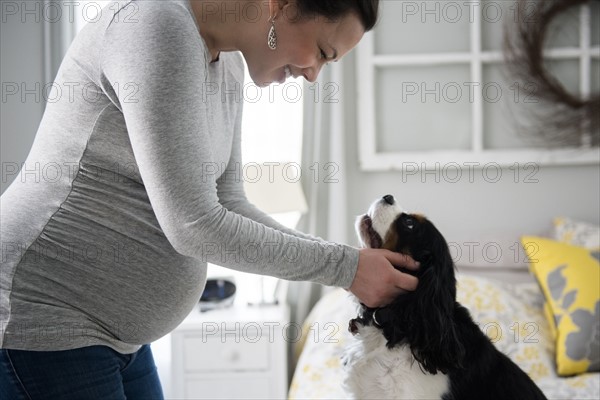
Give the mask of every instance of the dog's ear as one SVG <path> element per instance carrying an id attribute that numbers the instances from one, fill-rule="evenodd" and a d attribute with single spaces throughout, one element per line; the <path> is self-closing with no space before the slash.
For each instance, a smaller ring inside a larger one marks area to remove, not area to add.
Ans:
<path id="1" fill-rule="evenodd" d="M 439 371 L 445 373 L 450 370 L 462 366 L 465 355 L 465 347 L 460 338 L 454 316 L 456 305 L 456 281 L 454 271 L 454 264 L 447 245 L 440 233 L 435 230 L 434 234 L 427 239 L 431 240 L 429 252 L 422 262 L 419 277 L 419 284 L 405 316 L 409 318 L 410 326 L 405 332 L 409 338 L 412 353 L 415 358 L 427 372 L 434 374 Z"/>
<path id="2" fill-rule="evenodd" d="M 402 344 L 409 344 L 414 357 L 426 371 L 432 374 L 439 372 L 445 373 L 450 370 L 464 365 L 465 347 L 460 338 L 454 315 L 457 306 L 456 299 L 456 281 L 454 273 L 454 264 L 447 243 L 439 231 L 427 220 L 422 220 L 417 236 L 404 237 L 403 246 L 408 246 L 409 253 L 422 264 L 416 274 L 419 280 L 416 291 L 398 296 L 392 304 L 377 313 L 379 322 L 382 327 L 389 348 Z"/>
<path id="3" fill-rule="evenodd" d="M 412 354 L 427 372 L 434 374 L 438 372 L 447 373 L 450 369 L 461 368 L 465 354 L 464 345 L 461 341 L 457 326 L 454 321 L 454 312 L 457 305 L 455 297 L 455 279 L 453 273 L 453 265 L 449 265 L 440 269 L 452 271 L 452 274 L 441 273 L 438 265 L 429 267 L 419 279 L 419 288 L 415 296 L 412 324 L 409 334 Z"/>

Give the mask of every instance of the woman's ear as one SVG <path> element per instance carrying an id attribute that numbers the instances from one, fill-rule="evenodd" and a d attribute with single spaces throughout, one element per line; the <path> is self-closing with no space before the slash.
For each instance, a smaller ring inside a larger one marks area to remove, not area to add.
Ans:
<path id="1" fill-rule="evenodd" d="M 272 3 L 276 3 L 276 10 L 279 16 L 280 14 L 286 22 L 297 22 L 302 18 L 301 12 L 296 0 L 268 0 Z"/>
<path id="2" fill-rule="evenodd" d="M 269 14 L 269 18 L 278 18 L 282 12 L 283 7 L 290 2 L 287 0 L 267 0 L 268 10 Z"/>

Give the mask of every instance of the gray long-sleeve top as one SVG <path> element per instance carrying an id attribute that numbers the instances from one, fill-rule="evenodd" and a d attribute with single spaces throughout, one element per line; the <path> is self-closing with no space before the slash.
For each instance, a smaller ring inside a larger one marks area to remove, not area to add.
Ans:
<path id="1" fill-rule="evenodd" d="M 243 62 L 239 53 L 222 53 L 218 61 L 212 63 L 188 0 L 166 1 L 136 0 L 120 2 L 105 8 L 98 20 L 88 23 L 75 38 L 62 63 L 48 97 L 48 103 L 30 153 L 20 173 L 1 198 L 0 348 L 36 350 L 62 350 L 98 344 L 107 345 L 122 353 L 130 353 L 173 330 L 195 306 L 205 285 L 207 261 L 237 270 L 270 275 L 290 280 L 308 280 L 334 286 L 349 287 L 357 269 L 358 249 L 330 243 L 284 228 L 247 202 L 243 190 L 240 137 L 242 108 Z"/>

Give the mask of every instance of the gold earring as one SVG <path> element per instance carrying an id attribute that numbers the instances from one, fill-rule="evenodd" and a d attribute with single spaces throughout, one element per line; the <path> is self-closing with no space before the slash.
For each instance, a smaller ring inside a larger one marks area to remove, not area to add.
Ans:
<path id="1" fill-rule="evenodd" d="M 277 37 L 274 23 L 275 17 L 273 17 L 268 20 L 271 22 L 271 26 L 268 33 L 267 43 L 268 47 L 272 50 L 275 50 L 277 47 Z"/>

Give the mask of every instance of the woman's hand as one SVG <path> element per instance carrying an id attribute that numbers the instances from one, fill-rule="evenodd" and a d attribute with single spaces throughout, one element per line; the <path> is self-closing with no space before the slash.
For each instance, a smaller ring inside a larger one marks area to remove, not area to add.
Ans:
<path id="1" fill-rule="evenodd" d="M 406 255 L 382 249 L 365 248 L 360 250 L 358 268 L 353 282 L 349 290 L 365 305 L 369 307 L 382 307 L 392 302 L 398 295 L 406 292 L 415 290 L 419 280 L 413 276 L 394 269 L 394 265 L 412 270 L 418 269 L 418 264 L 410 257 Z"/>

